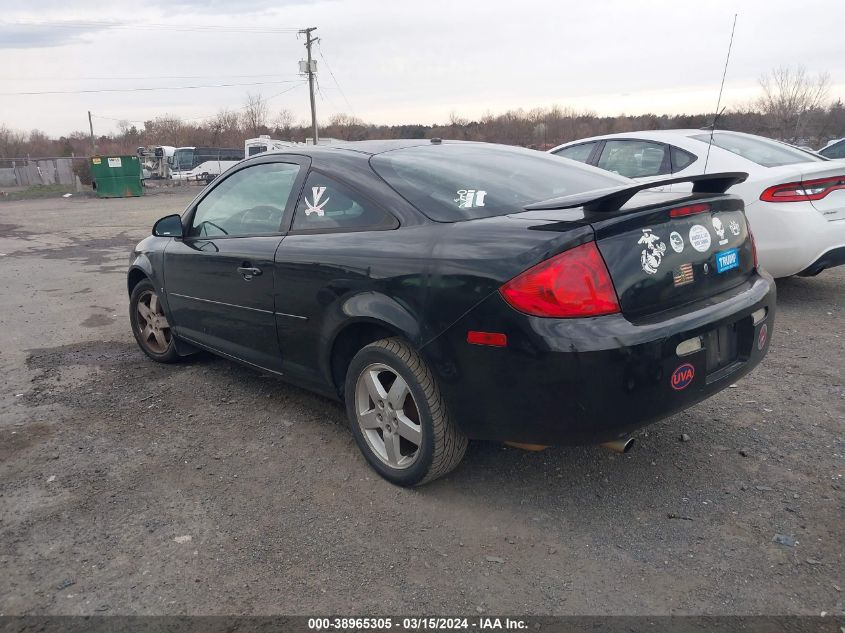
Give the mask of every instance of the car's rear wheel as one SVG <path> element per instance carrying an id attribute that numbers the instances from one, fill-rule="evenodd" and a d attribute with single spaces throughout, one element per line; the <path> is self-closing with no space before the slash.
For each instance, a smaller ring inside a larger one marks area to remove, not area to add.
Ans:
<path id="1" fill-rule="evenodd" d="M 386 479 L 397 485 L 410 486 L 428 482 L 444 475 L 456 467 L 464 455 L 468 440 L 450 420 L 445 403 L 430 371 L 418 354 L 401 338 L 382 339 L 366 346 L 354 356 L 347 373 L 345 391 L 346 406 L 355 439 L 370 465 Z"/>
<path id="2" fill-rule="evenodd" d="M 155 361 L 166 363 L 173 362 L 179 358 L 169 322 L 164 312 L 162 304 L 154 286 L 149 280 L 145 279 L 137 284 L 133 290 L 130 299 L 130 319 L 132 330 L 136 340 L 142 351 Z"/>

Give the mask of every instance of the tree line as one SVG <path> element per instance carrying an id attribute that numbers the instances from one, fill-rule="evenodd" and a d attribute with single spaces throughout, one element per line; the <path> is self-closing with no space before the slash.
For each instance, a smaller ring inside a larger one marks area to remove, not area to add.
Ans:
<path id="1" fill-rule="evenodd" d="M 760 77 L 760 97 L 752 102 L 717 113 L 668 115 L 655 114 L 600 116 L 592 112 L 557 106 L 486 114 L 478 119 L 469 119 L 453 113 L 446 124 L 381 125 L 367 122 L 351 114 L 336 114 L 320 124 L 320 136 L 350 141 L 375 139 L 416 138 L 442 138 L 503 143 L 541 149 L 585 137 L 611 133 L 680 128 L 707 128 L 715 124 L 717 128 L 757 134 L 817 149 L 831 139 L 845 137 L 845 103 L 829 98 L 830 78 L 827 74 L 811 75 L 802 67 L 778 67 Z M 310 123 L 296 121 L 289 109 L 272 113 L 269 102 L 260 95 L 247 94 L 244 106 L 237 110 L 223 109 L 208 119 L 190 121 L 167 115 L 147 120 L 140 126 L 127 121 L 120 122 L 118 133 L 95 137 L 97 152 L 103 154 L 132 154 L 138 147 L 161 145 L 186 146 L 242 147 L 245 139 L 267 134 L 276 139 L 303 142 L 311 135 Z M 13 130 L 0 123 L 0 158 L 52 156 L 87 156 L 93 152 L 89 135 L 81 131 L 54 139 L 37 130 L 27 133 Z"/>

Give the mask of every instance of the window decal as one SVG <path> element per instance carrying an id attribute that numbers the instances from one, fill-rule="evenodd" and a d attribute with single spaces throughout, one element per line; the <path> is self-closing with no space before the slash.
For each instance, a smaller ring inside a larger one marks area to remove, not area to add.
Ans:
<path id="1" fill-rule="evenodd" d="M 670 235 L 670 243 L 674 251 L 678 253 L 682 253 L 684 249 L 684 241 L 681 235 L 677 231 L 673 231 Z"/>
<path id="2" fill-rule="evenodd" d="M 684 263 L 677 269 L 673 270 L 673 282 L 675 287 L 693 283 L 694 279 L 694 270 L 691 263 Z"/>
<path id="3" fill-rule="evenodd" d="M 314 186 L 312 189 L 312 194 L 313 202 L 309 202 L 306 196 L 305 198 L 306 208 L 305 212 L 306 216 L 314 214 L 319 215 L 317 216 L 322 217 L 326 214 L 323 208 L 332 198 L 328 197 L 320 203 L 321 199 L 326 190 L 326 186 Z"/>
<path id="4" fill-rule="evenodd" d="M 660 266 L 663 257 L 666 251 L 666 246 L 659 236 L 653 234 L 651 228 L 642 229 L 643 234 L 639 239 L 638 244 L 644 244 L 646 248 L 641 251 L 641 265 L 644 271 L 648 274 L 655 274 Z"/>
<path id="5" fill-rule="evenodd" d="M 696 224 L 692 226 L 689 232 L 689 240 L 694 249 L 699 252 L 705 252 L 710 248 L 711 242 L 711 236 L 708 230 L 704 226 Z"/>
<path id="6" fill-rule="evenodd" d="M 713 217 L 712 222 L 713 226 L 719 238 L 719 245 L 724 245 L 728 243 L 728 241 L 725 237 L 725 229 L 721 221 L 718 217 Z"/>
<path id="7" fill-rule="evenodd" d="M 484 207 L 484 199 L 487 193 L 485 190 L 465 189 L 457 190 L 458 198 L 453 201 L 458 203 L 458 207 L 467 209 L 479 207 Z"/>
<path id="8" fill-rule="evenodd" d="M 736 220 L 731 220 L 729 224 L 729 228 L 731 232 L 734 236 L 738 236 L 741 232 L 741 228 L 739 224 Z"/>

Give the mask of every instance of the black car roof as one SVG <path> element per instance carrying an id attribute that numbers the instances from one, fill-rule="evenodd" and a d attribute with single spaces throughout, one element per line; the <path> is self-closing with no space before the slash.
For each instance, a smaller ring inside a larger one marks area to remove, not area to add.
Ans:
<path id="1" fill-rule="evenodd" d="M 433 144 L 431 139 L 391 139 L 389 140 L 371 140 L 350 142 L 336 146 L 340 149 L 344 149 L 373 155 L 387 151 L 417 146 Z"/>
<path id="2" fill-rule="evenodd" d="M 442 141 L 438 139 L 434 142 L 430 139 L 389 139 L 385 140 L 350 141 L 328 145 L 299 145 L 262 153 L 254 156 L 265 156 L 271 154 L 296 154 L 310 156 L 326 156 L 340 151 L 347 152 L 354 152 L 370 156 L 384 152 L 404 148 L 437 144 L 449 144 L 460 143 L 464 141 Z"/>

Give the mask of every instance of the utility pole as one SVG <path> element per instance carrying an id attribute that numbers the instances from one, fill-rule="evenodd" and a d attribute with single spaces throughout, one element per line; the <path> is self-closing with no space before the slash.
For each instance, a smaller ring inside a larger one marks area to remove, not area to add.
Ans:
<path id="1" fill-rule="evenodd" d="M 94 137 L 92 118 L 91 112 L 89 109 L 88 115 L 90 135 L 90 139 L 92 148 L 92 155 L 95 155 L 97 152 Z"/>
<path id="2" fill-rule="evenodd" d="M 314 89 L 315 71 L 316 63 L 312 61 L 312 44 L 317 40 L 312 37 L 312 33 L 318 27 L 310 27 L 305 29 L 300 30 L 299 33 L 304 33 L 306 36 L 307 61 L 305 67 L 305 71 L 308 77 L 312 126 L 312 139 L 315 146 L 318 142 L 318 129 L 316 115 L 316 107 Z"/>

